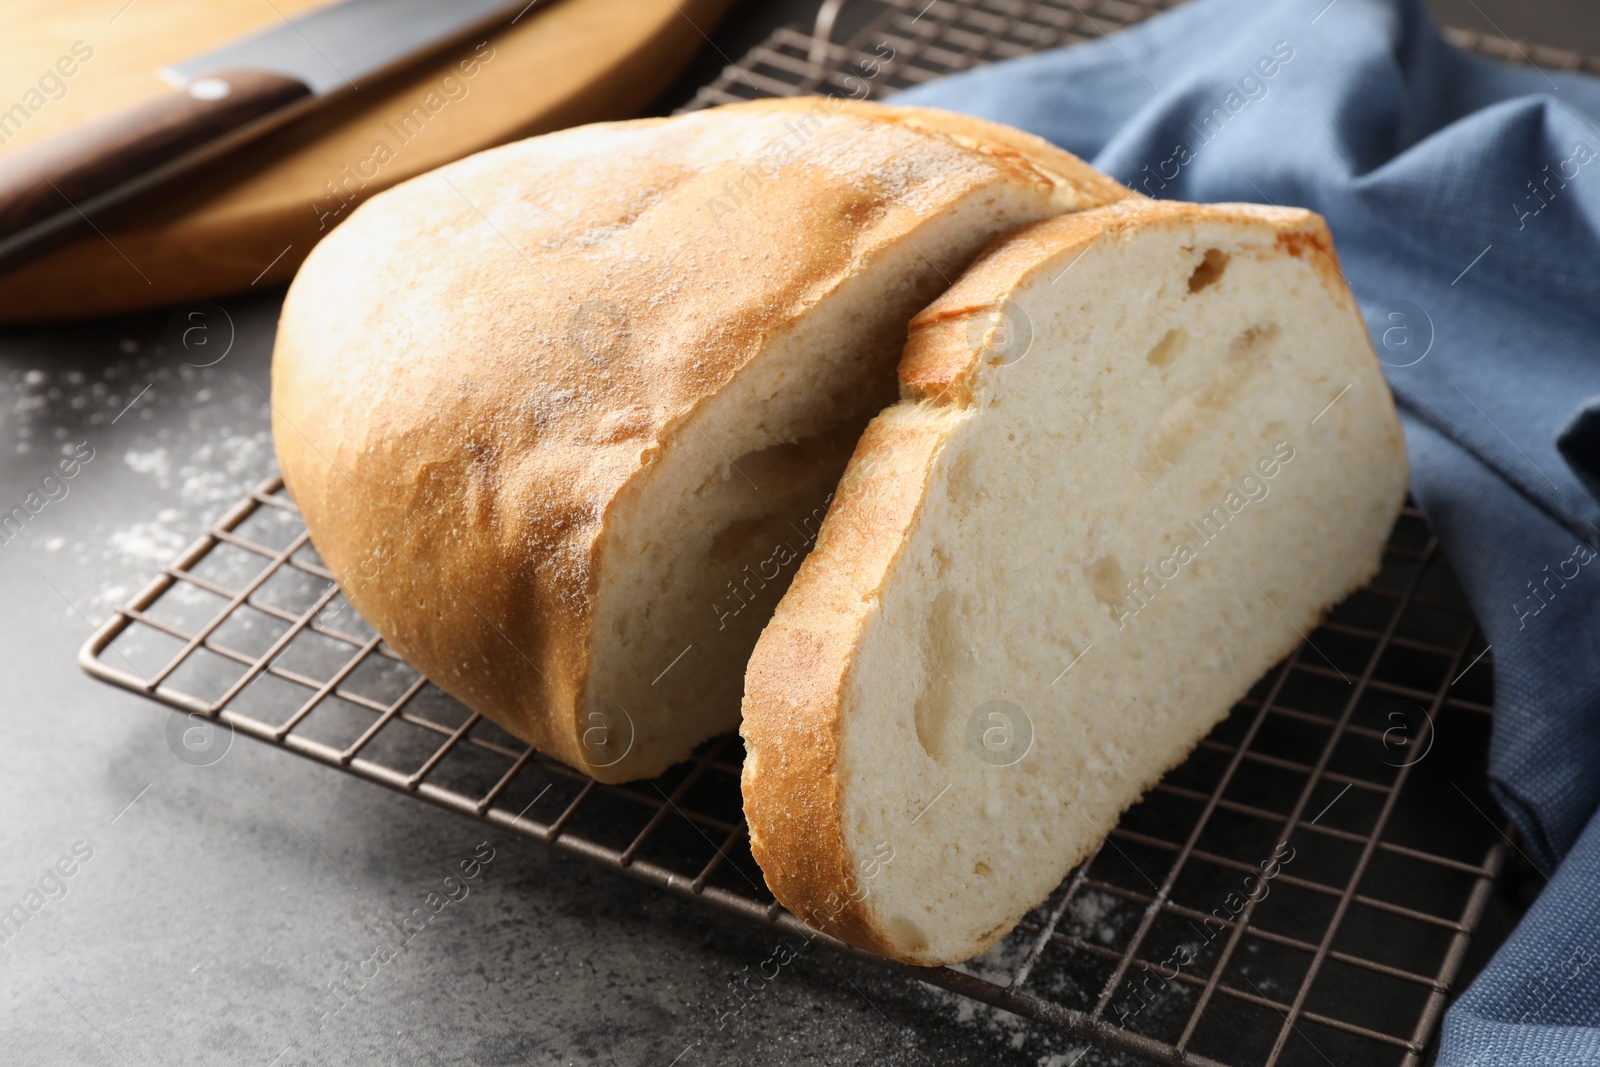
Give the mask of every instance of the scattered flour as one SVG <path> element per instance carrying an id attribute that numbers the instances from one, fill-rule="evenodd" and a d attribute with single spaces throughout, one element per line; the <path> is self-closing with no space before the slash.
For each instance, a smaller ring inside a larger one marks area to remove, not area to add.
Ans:
<path id="1" fill-rule="evenodd" d="M 956 1023 L 984 1031 L 984 1040 L 1008 1045 L 1012 1049 L 1021 1050 L 1031 1042 L 1037 1047 L 1054 1043 L 1060 1036 L 1042 1025 L 1022 1017 L 929 985 L 926 990 L 944 1012 L 953 1009 Z M 954 968 L 1003 986 L 1007 984 L 1027 953 L 1032 937 L 1014 932 L 982 956 Z"/>
<path id="2" fill-rule="evenodd" d="M 139 585 L 201 535 L 206 526 L 276 468 L 270 431 L 262 429 L 241 433 L 223 426 L 219 434 L 190 449 L 161 445 L 128 448 L 121 457 L 126 470 L 149 483 L 148 499 L 165 504 L 147 518 L 108 532 L 100 558 L 110 561 L 115 572 L 139 579 Z M 111 594 L 123 585 L 120 581 L 102 588 L 96 602 L 100 609 L 111 609 L 120 603 Z"/>
<path id="3" fill-rule="evenodd" d="M 239 367 L 193 367 L 173 358 L 162 344 L 126 338 L 108 341 L 119 358 L 87 370 L 46 367 L 0 371 L 0 450 L 10 446 L 11 464 L 28 481 L 47 471 L 58 455 L 69 454 L 77 442 L 87 442 L 95 451 L 64 497 L 17 541 L 18 549 L 52 553 L 71 560 L 80 573 L 101 579 L 98 589 L 73 591 L 80 609 L 96 617 L 119 605 L 201 534 L 212 521 L 275 469 L 266 399 Z M 91 490 L 98 506 L 86 503 Z"/>
<path id="4" fill-rule="evenodd" d="M 1118 901 L 1107 894 L 1094 890 L 1085 889 L 1075 897 L 1065 916 L 1067 931 L 1083 940 L 1096 940 L 1109 945 L 1117 939 L 1118 925 L 1106 920 L 1120 917 Z"/>
<path id="5" fill-rule="evenodd" d="M 932 986 L 924 986 L 931 1008 L 974 1030 L 984 1042 L 1033 1053 L 1036 1067 L 1132 1067 L 1145 1061 L 1099 1046 L 1089 1046 L 1045 1025 Z M 1057 931 L 1084 940 L 1119 948 L 1127 923 L 1138 920 L 1138 906 L 1096 890 L 1082 888 L 1062 916 Z M 1072 1005 L 1092 1004 L 1100 991 L 1097 977 L 1093 988 L 1079 987 L 1088 978 L 1052 965 L 1065 950 L 1058 946 L 1046 951 L 1051 960 L 1031 973 L 1027 987 L 1047 1000 Z M 1017 931 L 980 957 L 954 968 L 1005 987 L 1032 944 L 1032 936 Z M 1190 991 L 1172 982 L 1155 999 L 1186 998 Z"/>
<path id="6" fill-rule="evenodd" d="M 125 529 L 114 531 L 108 543 L 112 552 L 128 560 L 142 562 L 149 570 L 152 565 L 157 568 L 171 561 L 193 537 L 184 535 L 171 527 L 157 522 L 141 522 Z"/>

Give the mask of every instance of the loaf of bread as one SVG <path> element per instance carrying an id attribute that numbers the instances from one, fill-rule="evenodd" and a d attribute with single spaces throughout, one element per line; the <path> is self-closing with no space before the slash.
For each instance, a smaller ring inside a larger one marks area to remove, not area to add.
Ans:
<path id="1" fill-rule="evenodd" d="M 738 721 L 744 663 L 815 532 L 865 422 L 897 397 L 896 367 L 907 323 L 996 236 L 1023 224 L 1133 195 L 1041 139 L 970 118 L 831 100 L 746 104 L 682 117 L 585 126 L 484 152 L 372 197 L 311 253 L 287 294 L 274 353 L 272 407 L 279 464 L 318 551 L 352 603 L 390 645 L 434 682 L 516 736 L 605 782 L 656 775 Z"/>
<path id="2" fill-rule="evenodd" d="M 1313 630 L 1329 606 L 1373 575 L 1408 484 L 1403 439 L 1389 393 L 1321 218 L 1301 210 L 1128 201 L 1031 225 L 998 243 L 913 321 L 899 372 L 903 399 L 872 421 L 855 451 L 812 551 L 759 639 L 745 676 L 743 792 L 754 854 L 780 902 L 825 932 L 906 963 L 942 965 L 986 951 L 1050 893 L 1164 772 L 1178 763 L 1265 671 Z"/>

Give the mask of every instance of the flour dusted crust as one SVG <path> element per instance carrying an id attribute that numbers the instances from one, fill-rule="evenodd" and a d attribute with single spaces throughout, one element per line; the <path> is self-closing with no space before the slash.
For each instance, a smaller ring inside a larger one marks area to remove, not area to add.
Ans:
<path id="1" fill-rule="evenodd" d="M 892 355 L 883 372 L 888 395 L 850 386 L 848 356 L 865 338 L 862 316 L 899 334 L 905 319 L 1003 228 L 1133 195 L 1047 143 L 985 122 L 928 111 L 812 99 L 582 127 L 483 152 L 374 197 L 316 248 L 289 289 L 272 366 L 274 435 L 281 469 L 317 549 L 354 606 L 410 664 L 475 710 L 539 749 L 608 782 L 655 775 L 736 721 L 740 660 L 647 657 L 641 632 L 672 605 L 616 600 L 652 549 L 650 521 L 669 471 L 722 467 L 717 493 L 735 473 L 709 450 L 734 439 L 783 443 L 802 430 L 729 409 L 740 390 L 767 389 L 818 442 L 815 453 L 844 456 L 868 409 L 893 400 Z M 806 329 L 836 377 L 848 419 L 819 428 L 789 369 Z M 691 681 L 729 677 L 729 707 L 695 711 Z M 881 280 L 887 304 L 874 312 L 866 295 Z"/>
<path id="2" fill-rule="evenodd" d="M 1079 158 L 1040 137 L 1015 128 L 966 115 L 934 108 L 877 104 L 872 101 L 836 98 L 827 105 L 812 97 L 757 100 L 724 108 L 807 113 L 819 107 L 838 107 L 845 113 L 892 123 L 950 140 L 997 159 L 1013 158 L 1025 163 L 1029 168 L 1047 176 L 1056 187 L 1056 200 L 1062 212 L 1073 212 L 1122 199 L 1145 199 L 1084 163 Z"/>
<path id="3" fill-rule="evenodd" d="M 1205 243 L 1235 240 L 1236 273 L 1256 262 L 1293 278 L 1287 289 L 1335 326 L 1349 394 L 1318 418 L 1317 409 L 1337 396 L 1344 377 L 1299 384 L 1293 435 L 1317 433 L 1317 446 L 1349 465 L 1349 480 L 1308 465 L 1326 459 L 1302 439 L 1302 469 L 1324 482 L 1317 490 L 1356 503 L 1324 528 L 1333 561 L 1303 588 L 1266 586 L 1302 630 L 1314 629 L 1329 605 L 1375 574 L 1384 540 L 1404 497 L 1407 467 L 1400 427 L 1322 218 L 1301 210 L 1126 200 L 1107 207 L 1037 223 L 999 241 L 912 322 L 900 369 L 902 401 L 872 421 L 857 447 L 817 541 L 761 637 L 748 665 L 741 731 L 747 750 L 742 785 L 753 853 L 778 900 L 819 930 L 861 947 L 912 964 L 950 963 L 980 954 L 1007 933 L 1100 839 L 1086 827 L 1049 840 L 1024 837 L 1017 862 L 992 880 L 969 846 L 1010 827 L 956 815 L 939 783 L 966 773 L 939 769 L 918 780 L 927 760 L 897 756 L 918 747 L 923 727 L 894 729 L 917 694 L 908 676 L 956 669 L 922 649 L 915 621 L 888 619 L 893 604 L 932 600 L 942 591 L 919 548 L 937 539 L 931 502 L 954 477 L 946 452 L 1004 392 L 991 323 L 1026 295 L 1037 332 L 1026 360 L 1064 359 L 1074 352 L 1041 350 L 1051 302 L 1082 300 L 1081 315 L 1095 314 L 1097 253 L 1165 233 L 1201 234 L 1198 242 L 1168 252 L 1193 259 L 1193 300 L 1206 300 Z M 1206 700 L 1140 737 L 1155 754 L 1099 798 L 1094 828 L 1108 830 L 1118 814 L 1182 759 L 1260 674 L 1300 641 L 1239 585 L 1253 624 L 1228 629 L 1223 659 Z M 1052 659 L 1033 662 L 1040 690 L 1094 638 L 1097 657 L 1123 654 L 1091 611 L 1086 632 Z M 1032 826 L 1072 826 L 1075 814 L 1039 787 L 1036 809 L 1021 818 Z M 1070 754 L 1071 742 L 1043 749 L 1048 712 L 1035 707 L 1033 769 Z M 1134 430 L 1112 425 L 1116 394 L 1094 418 L 1142 462 Z M 1131 667 L 1129 686 L 1149 685 L 1139 673 L 1203 670 L 1195 664 L 1162 660 L 1158 647 L 1155 661 Z M 1156 364 L 1159 345 L 1110 359 Z M 1280 559 L 1299 546 L 1266 542 L 1253 551 Z M 1318 506 L 1288 499 L 1290 527 Z M 921 855 L 925 867 L 893 884 L 893 871 Z M 1052 287 L 1074 269 L 1083 283 L 1066 296 Z M 1065 394 L 1052 403 L 1069 423 L 1078 421 Z M 855 794 L 890 794 L 880 811 Z M 888 723 L 863 746 L 867 721 Z M 981 643 L 982 635 L 968 632 L 951 644 Z M 1147 490 L 1129 473 L 1130 498 Z M 1099 660 L 1076 665 L 1078 682 Z M 1027 883 L 1007 900 L 1007 880 Z M 1071 803 L 1071 781 L 1053 787 Z M 935 552 L 939 576 L 949 561 Z"/>

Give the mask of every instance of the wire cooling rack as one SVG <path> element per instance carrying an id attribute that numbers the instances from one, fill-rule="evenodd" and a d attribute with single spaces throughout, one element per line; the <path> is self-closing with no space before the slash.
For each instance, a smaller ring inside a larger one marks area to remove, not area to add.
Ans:
<path id="1" fill-rule="evenodd" d="M 856 953 L 890 970 L 1152 1061 L 1191 1065 L 1422 1062 L 1511 842 L 1481 784 L 1464 794 L 1456 780 L 1479 777 L 1489 726 L 1492 665 L 1471 615 L 1418 512 L 1408 506 L 1392 533 L 1380 576 L 1345 602 L 1111 832 L 1097 850 L 993 952 L 958 968 L 914 969 Z M 295 507 L 275 477 L 256 487 L 94 634 L 79 657 L 88 674 L 296 754 L 591 859 L 659 887 L 798 934 L 809 932 L 771 897 L 749 852 L 739 795 L 740 739 L 723 736 L 656 781 L 608 787 L 539 754 L 445 695 L 404 663 L 350 608 L 310 544 Z M 701 91 L 686 110 L 755 98 L 832 92 L 875 96 L 976 65 L 1099 36 L 1174 5 L 1177 0 L 871 0 L 878 10 L 842 45 L 831 40 L 843 3 L 825 0 L 812 34 L 782 28 Z M 1600 73 L 1597 59 L 1461 31 L 1447 31 L 1456 43 L 1508 61 Z"/>
<path id="2" fill-rule="evenodd" d="M 812 33 L 783 27 L 701 89 L 683 111 L 765 97 L 836 93 L 854 98 L 877 97 L 977 66 L 1064 45 L 1092 40 L 1178 5 L 1183 0 L 863 0 L 847 5 L 844 0 L 823 0 Z M 1512 63 L 1600 74 L 1600 57 L 1448 27 L 1444 35 L 1459 46 Z M 833 41 L 835 27 L 847 7 L 852 15 L 860 8 L 876 11 L 844 44 Z"/>
<path id="3" fill-rule="evenodd" d="M 1200 1065 L 1304 1062 L 1417 1063 L 1431 1038 L 1508 845 L 1494 823 L 1470 815 L 1464 800 L 1493 811 L 1487 796 L 1456 797 L 1441 779 L 1406 787 L 1446 762 L 1431 749 L 1453 746 L 1479 760 L 1487 735 L 1491 668 L 1472 618 L 1417 511 L 1408 507 L 1391 536 L 1380 577 L 1339 606 L 1304 646 L 1271 672 L 1193 754 L 1125 817 L 1099 849 L 995 951 L 963 967 L 923 970 L 875 961 L 905 975 L 1152 1060 Z M 749 853 L 739 796 L 740 739 L 726 735 L 656 781 L 607 787 L 533 751 L 441 692 L 403 662 L 350 608 L 313 548 L 295 507 L 276 477 L 259 485 L 114 615 L 82 649 L 81 664 L 91 675 L 316 761 L 592 859 L 664 889 L 802 934 L 806 928 L 771 898 Z M 1268 882 L 1245 882 L 1275 856 L 1293 853 Z"/>
<path id="4" fill-rule="evenodd" d="M 983 64 L 1082 41 L 1131 25 L 1182 1 L 1178 0 L 897 0 L 865 0 L 848 6 L 843 0 L 823 0 L 812 33 L 782 27 L 697 92 L 684 111 L 766 97 L 837 93 L 851 98 L 876 97 Z M 852 15 L 860 8 L 879 9 L 846 43 L 831 41 L 838 20 L 847 5 Z"/>

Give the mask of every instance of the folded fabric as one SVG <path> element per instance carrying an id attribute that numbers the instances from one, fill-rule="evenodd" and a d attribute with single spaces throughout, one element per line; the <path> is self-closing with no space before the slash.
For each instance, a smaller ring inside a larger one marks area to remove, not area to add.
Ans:
<path id="1" fill-rule="evenodd" d="M 939 106 L 1005 122 L 1044 136 L 1148 195 L 1197 201 L 1243 201 L 1308 207 L 1326 216 L 1402 411 L 1413 470 L 1412 493 L 1428 517 L 1493 650 L 1496 688 L 1489 787 L 1521 831 L 1524 849 L 1552 880 L 1515 932 L 1445 1017 L 1439 1064 L 1600 1063 L 1600 881 L 1600 498 L 1600 82 L 1581 76 L 1506 66 L 1465 54 L 1444 41 L 1417 0 L 1198 0 L 1108 39 L 959 74 L 899 95 L 894 102 Z"/>

